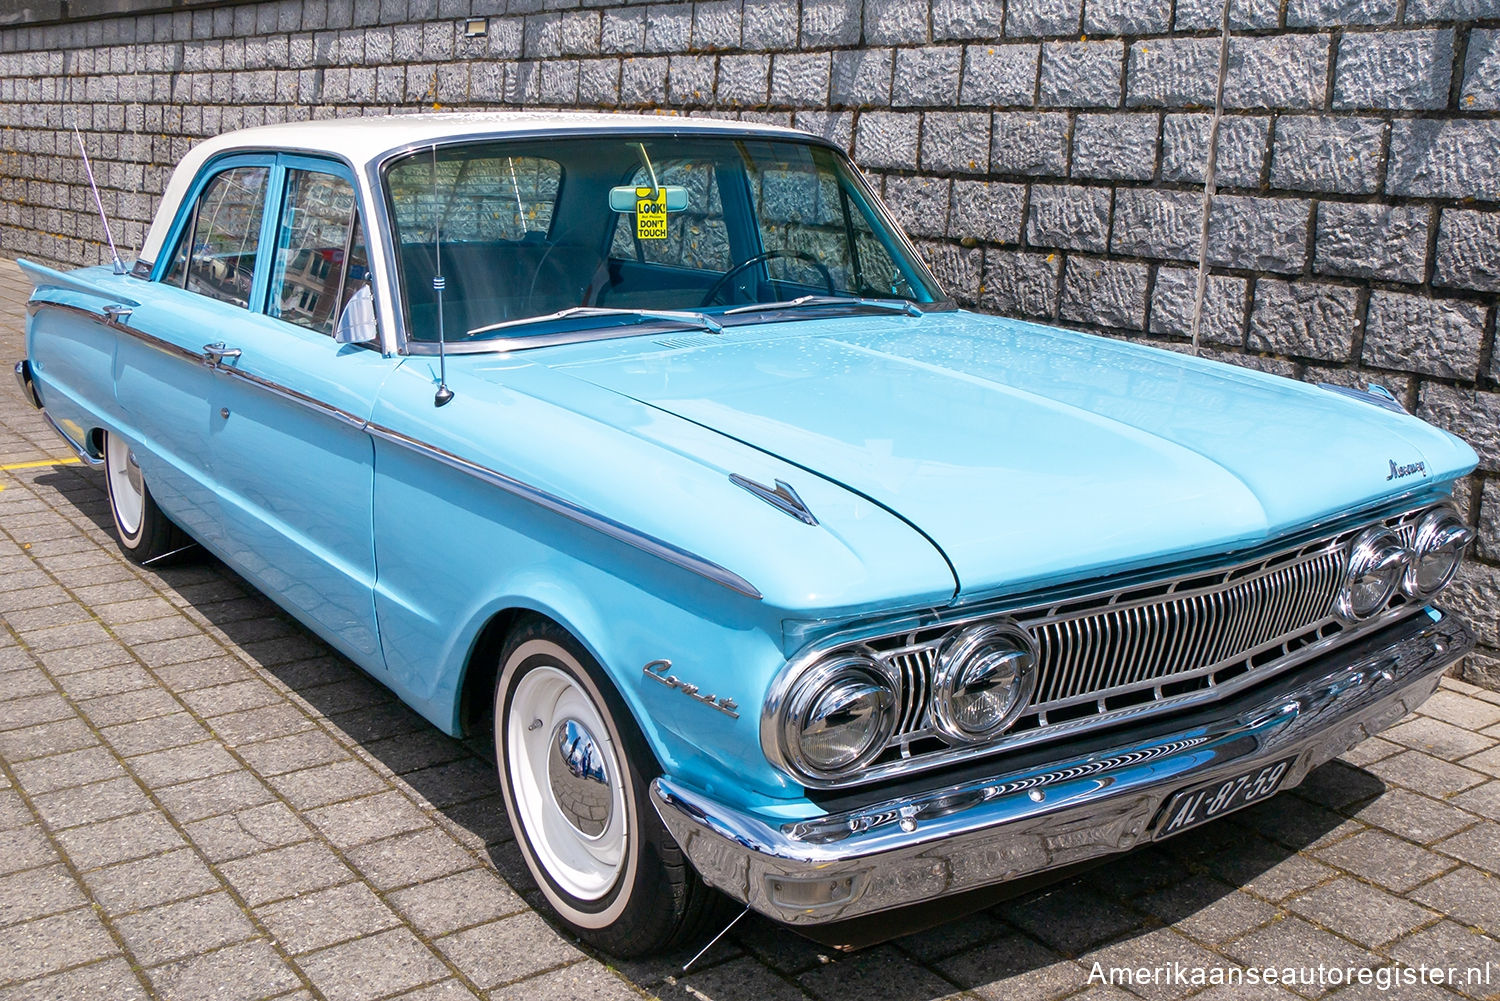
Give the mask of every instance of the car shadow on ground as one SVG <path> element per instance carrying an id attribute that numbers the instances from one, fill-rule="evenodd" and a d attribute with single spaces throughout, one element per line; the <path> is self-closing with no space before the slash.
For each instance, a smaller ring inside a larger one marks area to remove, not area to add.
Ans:
<path id="1" fill-rule="evenodd" d="M 1380 778 L 1337 760 L 1315 770 L 1299 788 L 1159 844 L 1149 845 L 1065 881 L 857 952 L 841 952 L 749 913 L 684 975 L 681 970 L 701 944 L 649 960 L 623 961 L 595 953 L 639 986 L 664 998 L 691 1000 L 773 997 L 790 989 L 828 996 L 870 991 L 890 1001 L 924 1001 L 1006 980 L 1006 993 L 1059 992 L 1086 985 L 1087 969 L 1094 961 L 1121 966 L 1218 958 L 1181 937 L 1163 933 L 1172 925 L 1208 947 L 1274 919 L 1283 900 L 1321 880 L 1323 867 L 1300 854 L 1349 825 L 1348 814 L 1385 791 Z M 465 740 L 452 739 L 400 702 L 387 688 L 317 638 L 214 557 L 197 548 L 150 571 L 181 597 L 201 621 L 280 681 L 370 761 L 388 770 L 431 807 L 440 825 L 490 862 L 510 886 L 551 922 L 551 917 L 522 859 L 504 815 L 487 729 Z M 103 532 L 111 528 L 101 480 L 69 470 L 36 481 L 60 491 Z"/>

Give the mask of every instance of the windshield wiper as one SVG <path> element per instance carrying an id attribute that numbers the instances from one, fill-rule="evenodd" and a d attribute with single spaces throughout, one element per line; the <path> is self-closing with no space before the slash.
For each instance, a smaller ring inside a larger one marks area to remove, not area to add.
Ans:
<path id="1" fill-rule="evenodd" d="M 617 308 L 588 306 L 578 306 L 564 309 L 553 313 L 504 321 L 469 330 L 467 335 L 473 337 L 505 329 L 536 325 L 561 320 L 596 317 L 631 317 L 637 322 L 658 320 L 678 323 L 715 334 L 722 334 L 722 325 L 703 313 L 688 311 Z"/>
<path id="2" fill-rule="evenodd" d="M 794 299 L 779 302 L 751 304 L 724 310 L 722 315 L 798 308 L 810 306 L 848 306 L 865 307 L 900 313 L 915 317 L 924 315 L 922 310 L 909 300 L 823 295 L 805 295 Z"/>

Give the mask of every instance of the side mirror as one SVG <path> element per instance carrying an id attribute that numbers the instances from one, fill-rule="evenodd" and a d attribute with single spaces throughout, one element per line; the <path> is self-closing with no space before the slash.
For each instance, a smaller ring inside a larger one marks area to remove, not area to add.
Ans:
<path id="1" fill-rule="evenodd" d="M 352 295 L 341 312 L 334 331 L 334 342 L 341 344 L 362 344 L 377 341 L 378 335 L 373 296 L 370 285 L 366 283 Z"/>

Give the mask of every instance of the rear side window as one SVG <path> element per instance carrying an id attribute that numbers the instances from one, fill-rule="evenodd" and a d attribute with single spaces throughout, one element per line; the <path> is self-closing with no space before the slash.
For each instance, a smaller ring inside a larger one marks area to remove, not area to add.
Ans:
<path id="1" fill-rule="evenodd" d="M 268 165 L 232 167 L 212 177 L 201 191 L 188 227 L 184 231 L 165 281 L 236 306 L 247 307 L 252 289 L 270 169 Z"/>
<path id="2" fill-rule="evenodd" d="M 267 307 L 267 314 L 321 333 L 331 335 L 338 312 L 341 285 L 344 281 L 346 257 L 358 252 L 360 272 L 364 273 L 363 246 L 352 249 L 352 228 L 355 224 L 355 199 L 352 185 L 342 177 L 319 171 L 288 169 Z"/>

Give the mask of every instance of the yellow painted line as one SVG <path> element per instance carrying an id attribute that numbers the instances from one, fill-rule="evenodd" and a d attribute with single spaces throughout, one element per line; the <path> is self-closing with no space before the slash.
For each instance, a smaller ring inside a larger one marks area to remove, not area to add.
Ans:
<path id="1" fill-rule="evenodd" d="M 81 460 L 76 457 L 61 458 L 31 461 L 0 465 L 0 471 L 9 471 L 60 465 L 80 464 Z"/>

